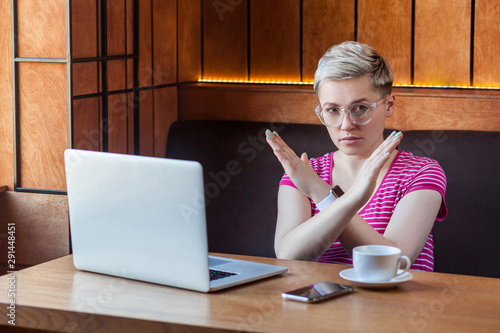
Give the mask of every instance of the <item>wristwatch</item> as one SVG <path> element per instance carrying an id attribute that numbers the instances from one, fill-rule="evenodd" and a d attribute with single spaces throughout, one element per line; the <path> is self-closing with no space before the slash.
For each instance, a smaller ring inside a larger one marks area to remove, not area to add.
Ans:
<path id="1" fill-rule="evenodd" d="M 339 198 L 344 194 L 344 191 L 337 185 L 335 185 L 330 191 L 329 195 L 324 199 L 320 202 L 316 204 L 316 208 L 320 211 L 322 210 Z"/>
<path id="2" fill-rule="evenodd" d="M 336 198 L 340 198 L 344 193 L 344 191 L 339 187 L 341 186 L 335 185 L 330 191 Z"/>

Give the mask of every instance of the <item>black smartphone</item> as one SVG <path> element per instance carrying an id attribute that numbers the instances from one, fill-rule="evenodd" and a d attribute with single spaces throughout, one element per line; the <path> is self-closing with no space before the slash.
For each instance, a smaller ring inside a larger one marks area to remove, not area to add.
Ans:
<path id="1" fill-rule="evenodd" d="M 314 303 L 326 300 L 335 297 L 353 292 L 353 287 L 345 285 L 335 283 L 327 282 L 321 282 L 311 285 L 307 286 L 291 291 L 282 293 L 282 297 L 285 299 L 309 303 Z"/>

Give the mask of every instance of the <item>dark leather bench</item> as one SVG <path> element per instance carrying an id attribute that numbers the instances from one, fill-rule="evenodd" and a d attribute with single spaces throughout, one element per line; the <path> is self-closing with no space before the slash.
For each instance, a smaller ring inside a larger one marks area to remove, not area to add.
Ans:
<path id="1" fill-rule="evenodd" d="M 278 183 L 283 173 L 281 166 L 266 143 L 264 132 L 267 128 L 277 131 L 298 154 L 306 151 L 311 158 L 336 149 L 323 125 L 229 121 L 180 121 L 173 124 L 169 132 L 166 157 L 199 161 L 204 167 L 207 219 L 210 251 L 217 252 L 274 257 L 274 237 Z M 437 222 L 434 229 L 435 243 L 435 270 L 441 272 L 500 277 L 500 242 L 497 238 L 500 234 L 499 172 L 500 162 L 498 151 L 500 144 L 500 132 L 458 131 L 407 131 L 399 148 L 438 160 L 445 171 L 448 181 L 446 199 L 450 215 L 442 222 Z"/>

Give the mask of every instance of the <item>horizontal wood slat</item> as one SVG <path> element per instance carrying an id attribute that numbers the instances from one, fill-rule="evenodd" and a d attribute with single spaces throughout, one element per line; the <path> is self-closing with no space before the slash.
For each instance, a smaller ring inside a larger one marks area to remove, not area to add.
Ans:
<path id="1" fill-rule="evenodd" d="M 181 86 L 179 93 L 179 119 L 203 119 L 260 121 L 320 124 L 314 110 L 317 100 L 311 87 L 298 87 L 234 85 L 197 84 Z M 396 111 L 393 116 L 386 121 L 386 128 L 397 128 L 404 131 L 420 129 L 500 131 L 500 92 L 492 95 L 488 92 L 424 90 L 414 90 L 402 88 L 395 88 L 394 93 L 396 97 Z"/>
<path id="2" fill-rule="evenodd" d="M 180 86 L 179 95 L 179 120 L 197 119 L 263 121 L 299 123 L 320 123 L 313 110 L 317 102 L 316 96 L 312 92 L 312 87 L 306 90 L 292 88 L 280 90 L 275 87 L 250 87 L 209 85 L 206 89 L 204 85 Z"/>

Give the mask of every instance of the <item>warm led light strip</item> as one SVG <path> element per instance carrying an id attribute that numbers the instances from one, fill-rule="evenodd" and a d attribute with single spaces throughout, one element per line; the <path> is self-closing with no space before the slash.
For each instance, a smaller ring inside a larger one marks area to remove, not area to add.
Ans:
<path id="1" fill-rule="evenodd" d="M 417 84 L 411 85 L 395 84 L 392 86 L 396 87 L 409 88 L 433 88 L 462 89 L 483 90 L 500 90 L 500 85 L 499 87 L 487 86 L 464 86 L 442 85 L 431 85 Z"/>
<path id="2" fill-rule="evenodd" d="M 199 79 L 198 82 L 207 83 L 228 83 L 249 84 L 277 84 L 298 85 L 313 85 L 313 82 L 291 81 L 269 80 L 241 80 L 221 79 Z"/>
<path id="3" fill-rule="evenodd" d="M 198 79 L 198 82 L 203 83 L 224 83 L 247 84 L 265 84 L 288 85 L 313 85 L 313 82 L 309 81 L 291 81 L 269 80 L 243 80 L 221 79 Z M 472 86 L 464 86 L 442 85 L 428 85 L 418 84 L 412 85 L 394 84 L 394 87 L 409 88 L 431 88 L 462 89 L 485 90 L 500 90 L 500 86 L 498 87 L 482 86 L 478 87 Z"/>

